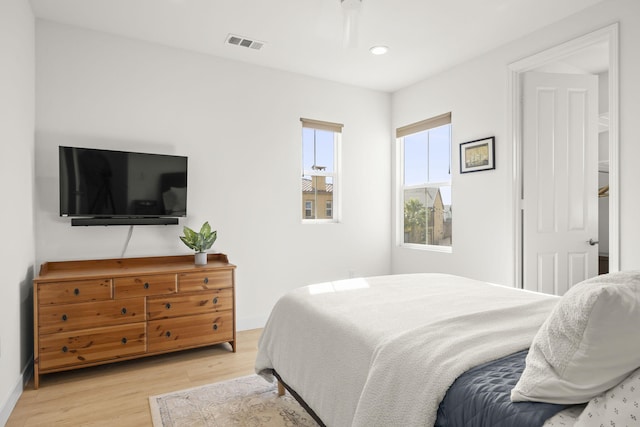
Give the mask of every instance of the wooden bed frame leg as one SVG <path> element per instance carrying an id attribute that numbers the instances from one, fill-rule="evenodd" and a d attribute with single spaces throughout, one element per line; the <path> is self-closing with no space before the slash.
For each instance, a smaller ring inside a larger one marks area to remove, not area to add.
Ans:
<path id="1" fill-rule="evenodd" d="M 286 390 L 285 389 L 284 385 L 278 380 L 277 384 L 278 392 L 278 396 L 280 397 L 284 395 Z"/>

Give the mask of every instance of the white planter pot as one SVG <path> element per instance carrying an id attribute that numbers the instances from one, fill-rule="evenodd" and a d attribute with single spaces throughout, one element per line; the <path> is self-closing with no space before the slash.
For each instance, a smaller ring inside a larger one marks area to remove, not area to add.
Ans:
<path id="1" fill-rule="evenodd" d="M 206 265 L 207 263 L 207 253 L 205 252 L 197 252 L 199 253 L 195 253 L 195 265 Z"/>

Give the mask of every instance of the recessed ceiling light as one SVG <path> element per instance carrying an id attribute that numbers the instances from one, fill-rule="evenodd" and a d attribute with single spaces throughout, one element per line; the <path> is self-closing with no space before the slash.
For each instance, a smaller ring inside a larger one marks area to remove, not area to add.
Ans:
<path id="1" fill-rule="evenodd" d="M 369 49 L 372 54 L 377 55 L 382 55 L 387 53 L 389 49 L 387 46 L 383 46 L 379 45 L 381 46 L 374 46 Z"/>

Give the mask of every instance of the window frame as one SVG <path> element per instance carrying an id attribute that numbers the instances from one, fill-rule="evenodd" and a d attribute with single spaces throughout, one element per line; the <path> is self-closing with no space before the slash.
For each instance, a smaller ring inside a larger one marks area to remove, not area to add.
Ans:
<path id="1" fill-rule="evenodd" d="M 332 218 L 318 218 L 319 203 L 313 203 L 312 217 L 310 218 L 303 216 L 301 220 L 303 224 L 336 224 L 341 222 L 341 193 L 340 189 L 341 177 L 341 160 L 342 124 L 303 118 L 299 118 L 302 124 L 301 131 L 301 153 L 300 157 L 301 161 L 301 178 L 319 176 L 332 179 Z M 303 134 L 305 128 L 317 131 L 328 131 L 333 132 L 333 171 L 329 172 L 324 170 L 304 168 L 304 154 L 302 147 L 304 143 Z M 302 180 L 300 186 L 300 192 L 303 202 L 305 196 L 302 190 Z"/>
<path id="2" fill-rule="evenodd" d="M 453 186 L 453 170 L 451 170 L 453 149 L 452 127 L 450 128 L 449 141 L 449 167 L 451 172 L 449 181 L 437 181 L 405 186 L 405 150 L 404 137 L 435 128 L 448 124 L 452 126 L 451 113 L 447 113 L 442 115 L 438 116 L 402 127 L 396 130 L 396 206 L 395 210 L 396 214 L 396 245 L 402 248 L 447 253 L 453 253 L 453 238 L 450 246 L 415 243 L 405 243 L 404 220 L 404 199 L 406 190 L 430 188 L 448 186 L 452 192 Z"/>

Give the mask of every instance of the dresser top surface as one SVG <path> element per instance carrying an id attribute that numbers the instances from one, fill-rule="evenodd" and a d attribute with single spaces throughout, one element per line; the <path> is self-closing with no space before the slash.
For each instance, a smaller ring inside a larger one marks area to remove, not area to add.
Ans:
<path id="1" fill-rule="evenodd" d="M 39 282 L 65 279 L 69 280 L 99 277 L 114 277 L 136 275 L 148 275 L 168 273 L 202 272 L 221 269 L 236 269 L 235 265 L 229 263 L 226 254 L 207 254 L 208 264 L 201 266 L 195 265 L 193 255 L 151 257 L 108 259 L 47 262 L 41 265 L 40 274 L 33 280 Z"/>

